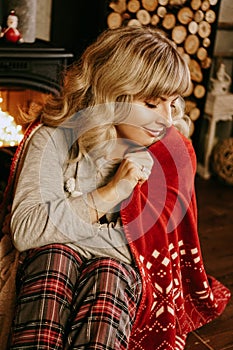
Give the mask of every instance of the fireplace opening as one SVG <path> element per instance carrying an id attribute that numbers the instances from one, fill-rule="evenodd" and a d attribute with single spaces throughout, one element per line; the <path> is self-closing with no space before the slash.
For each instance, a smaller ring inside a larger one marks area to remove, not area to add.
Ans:
<path id="1" fill-rule="evenodd" d="M 39 108 L 43 105 L 50 94 L 42 92 L 36 90 L 19 88 L 12 87 L 8 89 L 0 89 L 0 147 L 12 147 L 17 146 L 22 139 L 26 126 L 21 124 L 20 119 L 20 111 L 26 111 L 30 112 L 31 109 Z"/>
<path id="2" fill-rule="evenodd" d="M 6 187 L 10 169 L 11 162 L 17 147 L 22 139 L 27 125 L 23 125 L 20 121 L 20 110 L 30 112 L 30 109 L 41 108 L 50 94 L 50 92 L 43 92 L 31 89 L 20 87 L 14 87 L 12 86 L 7 89 L 5 88 L 0 88 L 0 162 L 1 166 L 0 177 L 0 203 L 2 198 L 5 187 Z"/>
<path id="3" fill-rule="evenodd" d="M 50 43 L 39 39 L 31 44 L 26 43 L 18 45 L 0 42 L 0 203 L 6 186 L 10 169 L 11 162 L 18 144 L 22 138 L 25 130 L 26 125 L 20 125 L 19 121 L 20 109 L 29 111 L 44 104 L 50 94 L 56 95 L 60 93 L 62 81 L 63 73 L 73 60 L 73 54 L 66 51 L 64 48 L 55 47 Z"/>

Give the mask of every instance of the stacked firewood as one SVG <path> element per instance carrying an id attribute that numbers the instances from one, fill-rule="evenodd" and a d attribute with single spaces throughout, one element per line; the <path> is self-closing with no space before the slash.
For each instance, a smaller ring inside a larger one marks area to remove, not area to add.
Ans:
<path id="1" fill-rule="evenodd" d="M 124 25 L 138 25 L 142 26 L 147 25 L 154 26 L 165 31 L 170 38 L 174 41 L 178 49 L 189 65 L 191 76 L 191 85 L 189 91 L 185 94 L 186 106 L 186 114 L 189 115 L 192 122 L 192 133 L 194 130 L 194 123 L 200 116 L 207 90 L 208 78 L 209 70 L 212 62 L 211 57 L 213 49 L 213 42 L 217 13 L 217 6 L 218 0 L 121 0 L 115 0 L 109 2 L 109 13 L 107 17 L 107 24 L 110 29 L 117 28 Z"/>

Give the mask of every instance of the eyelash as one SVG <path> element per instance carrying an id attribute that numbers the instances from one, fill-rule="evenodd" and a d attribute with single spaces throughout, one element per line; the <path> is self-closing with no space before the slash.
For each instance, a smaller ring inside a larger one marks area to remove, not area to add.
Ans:
<path id="1" fill-rule="evenodd" d="M 159 105 L 155 105 L 145 101 L 146 102 L 144 102 L 147 107 L 153 109 L 157 108 L 158 106 Z M 171 108 L 175 108 L 175 104 L 172 103 L 171 106 Z"/>
<path id="2" fill-rule="evenodd" d="M 157 105 L 155 105 L 145 101 L 145 104 L 147 107 L 152 109 L 157 108 Z"/>

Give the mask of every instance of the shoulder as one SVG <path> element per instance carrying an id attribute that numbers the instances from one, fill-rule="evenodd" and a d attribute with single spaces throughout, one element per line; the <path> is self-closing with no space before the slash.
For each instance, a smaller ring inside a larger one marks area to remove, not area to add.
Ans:
<path id="1" fill-rule="evenodd" d="M 44 158 L 50 159 L 54 157 L 58 159 L 62 162 L 70 158 L 71 151 L 73 148 L 73 134 L 72 129 L 68 129 L 56 127 L 52 127 L 44 125 L 41 125 L 36 128 L 29 134 L 24 147 L 26 157 L 33 161 L 33 157 L 37 160 Z"/>
<path id="2" fill-rule="evenodd" d="M 44 148 L 48 146 L 52 146 L 58 148 L 62 147 L 69 148 L 72 146 L 73 142 L 73 134 L 71 129 L 67 129 L 58 127 L 54 127 L 43 125 L 41 125 L 32 135 L 30 138 L 31 143 L 35 145 L 39 148 Z"/>

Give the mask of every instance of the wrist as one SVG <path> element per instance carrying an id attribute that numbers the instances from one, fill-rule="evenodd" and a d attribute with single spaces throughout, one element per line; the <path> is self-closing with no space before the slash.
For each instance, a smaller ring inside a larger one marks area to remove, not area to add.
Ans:
<path id="1" fill-rule="evenodd" d="M 116 205 L 121 201 L 121 199 L 117 190 L 117 187 L 110 182 L 104 186 L 100 188 L 96 189 L 95 194 L 98 198 L 100 203 L 109 210 L 110 209 Z"/>

